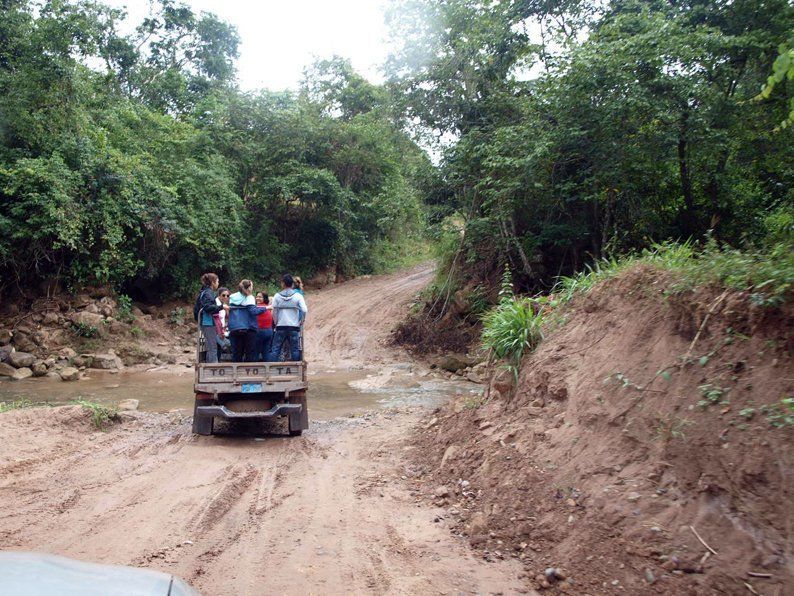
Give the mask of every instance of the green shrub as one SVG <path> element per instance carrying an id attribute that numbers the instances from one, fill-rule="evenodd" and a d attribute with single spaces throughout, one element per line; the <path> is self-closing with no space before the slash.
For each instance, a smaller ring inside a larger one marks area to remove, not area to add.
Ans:
<path id="1" fill-rule="evenodd" d="M 91 413 L 93 423 L 97 429 L 102 430 L 106 424 L 119 418 L 118 412 L 115 408 L 104 406 L 100 404 L 81 399 L 78 399 L 71 402 L 80 406 Z"/>
<path id="2" fill-rule="evenodd" d="M 118 302 L 117 317 L 119 321 L 126 323 L 131 323 L 135 321 L 135 317 L 132 313 L 132 299 L 128 296 L 123 294 L 118 296 Z"/>
<path id="3" fill-rule="evenodd" d="M 536 301 L 528 298 L 505 299 L 496 307 L 484 315 L 483 322 L 482 342 L 486 348 L 492 350 L 496 357 L 509 359 L 513 366 L 517 366 L 525 352 L 534 350 L 543 338 L 543 314 Z"/>
<path id="4" fill-rule="evenodd" d="M 98 330 L 96 327 L 82 323 L 73 323 L 72 326 L 73 331 L 79 336 L 85 338 L 94 338 L 98 336 Z"/>

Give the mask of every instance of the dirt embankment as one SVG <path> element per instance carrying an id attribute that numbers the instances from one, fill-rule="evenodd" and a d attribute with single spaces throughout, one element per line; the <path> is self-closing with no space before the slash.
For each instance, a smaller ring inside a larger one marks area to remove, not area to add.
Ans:
<path id="1" fill-rule="evenodd" d="M 75 295 L 63 293 L 18 304 L 8 301 L 2 304 L 0 314 L 0 379 L 6 377 L 15 380 L 45 376 L 66 381 L 77 381 L 90 369 L 117 371 L 122 368 L 139 365 L 150 367 L 171 364 L 192 365 L 194 354 L 193 338 L 195 330 L 189 305 L 175 302 L 160 306 L 123 304 L 106 288 L 90 288 Z"/>
<path id="2" fill-rule="evenodd" d="M 566 314 L 567 320 L 523 364 L 516 390 L 483 403 L 462 400 L 445 407 L 414 439 L 413 453 L 419 472 L 416 482 L 430 499 L 447 508 L 446 516 L 485 558 L 521 560 L 529 582 L 539 588 L 576 594 L 750 594 L 781 595 L 794 593 L 793 507 L 794 487 L 792 411 L 780 400 L 793 395 L 791 307 L 773 312 L 754 306 L 746 294 L 704 290 L 668 299 L 662 293 L 670 280 L 653 269 L 639 269 L 596 288 Z M 548 580 L 543 572 L 551 566 L 563 571 Z"/>

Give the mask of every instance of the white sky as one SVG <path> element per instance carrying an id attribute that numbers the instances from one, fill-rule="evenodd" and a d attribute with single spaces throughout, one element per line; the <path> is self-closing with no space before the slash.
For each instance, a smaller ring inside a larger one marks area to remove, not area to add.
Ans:
<path id="1" fill-rule="evenodd" d="M 239 85 L 244 91 L 265 88 L 276 90 L 297 87 L 305 67 L 312 63 L 315 57 L 326 58 L 336 54 L 349 59 L 357 71 L 373 82 L 382 82 L 383 78 L 378 69 L 385 59 L 388 52 L 386 44 L 387 30 L 384 21 L 384 10 L 388 0 L 182 0 L 197 13 L 212 12 L 236 27 L 241 40 L 237 64 Z M 149 11 L 149 0 L 103 0 L 107 4 L 116 7 L 126 7 L 129 20 L 135 27 Z"/>

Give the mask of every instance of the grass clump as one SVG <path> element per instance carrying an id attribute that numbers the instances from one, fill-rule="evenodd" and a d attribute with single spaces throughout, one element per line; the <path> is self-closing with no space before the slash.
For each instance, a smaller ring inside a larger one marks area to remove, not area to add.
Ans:
<path id="1" fill-rule="evenodd" d="M 119 419 L 117 408 L 105 406 L 94 402 L 81 399 L 78 399 L 71 402 L 80 406 L 91 413 L 93 425 L 99 430 L 103 430 L 106 425 L 112 421 L 115 421 Z"/>
<path id="2" fill-rule="evenodd" d="M 13 410 L 36 407 L 43 404 L 32 402 L 24 398 L 12 401 L 0 401 L 0 413 L 2 413 Z"/>
<path id="3" fill-rule="evenodd" d="M 781 241 L 764 250 L 742 250 L 720 247 L 710 238 L 701 249 L 690 242 L 657 244 L 639 253 L 602 259 L 576 275 L 560 278 L 555 288 L 555 293 L 561 302 L 568 302 L 577 295 L 586 293 L 599 282 L 613 278 L 638 264 L 646 264 L 677 273 L 680 279 L 670 288 L 673 293 L 703 285 L 716 284 L 735 290 L 751 292 L 750 298 L 756 304 L 763 306 L 778 306 L 783 303 L 794 288 L 794 247 L 790 241 Z"/>
<path id="4" fill-rule="evenodd" d="M 543 312 L 544 300 L 523 297 L 516 297 L 513 292 L 511 274 L 506 266 L 499 294 L 500 302 L 496 307 L 485 313 L 482 319 L 483 324 L 482 341 L 485 348 L 491 350 L 498 359 L 507 359 L 509 368 L 516 374 L 523 355 L 535 349 L 542 342 L 544 319 Z"/>

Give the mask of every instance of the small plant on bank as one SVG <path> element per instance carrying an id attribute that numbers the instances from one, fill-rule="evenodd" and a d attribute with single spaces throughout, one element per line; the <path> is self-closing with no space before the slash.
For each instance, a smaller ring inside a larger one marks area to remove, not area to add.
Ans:
<path id="1" fill-rule="evenodd" d="M 658 419 L 658 423 L 655 429 L 657 437 L 662 441 L 667 442 L 673 439 L 686 439 L 684 429 L 688 426 L 693 425 L 692 421 L 670 415 L 665 416 L 659 415 Z"/>
<path id="2" fill-rule="evenodd" d="M 184 307 L 177 307 L 172 310 L 169 315 L 169 319 L 170 323 L 174 325 L 179 326 L 183 325 L 185 320 L 186 312 Z"/>
<path id="3" fill-rule="evenodd" d="M 134 322 L 136 318 L 132 313 L 132 299 L 128 296 L 123 294 L 118 296 L 118 302 L 117 317 L 119 321 L 126 323 L 130 323 Z"/>
<path id="4" fill-rule="evenodd" d="M 77 336 L 89 339 L 97 337 L 99 332 L 97 328 L 93 326 L 82 323 L 73 323 L 72 328 Z"/>
<path id="5" fill-rule="evenodd" d="M 111 421 L 115 421 L 119 419 L 118 411 L 115 408 L 104 406 L 100 404 L 81 399 L 78 399 L 71 402 L 80 406 L 91 413 L 92 417 L 92 421 L 95 427 L 100 430 L 104 429 L 105 425 Z"/>
<path id="6" fill-rule="evenodd" d="M 132 326 L 130 330 L 130 332 L 134 337 L 139 338 L 143 336 L 143 329 L 137 326 Z"/>
<path id="7" fill-rule="evenodd" d="M 705 409 L 712 405 L 720 404 L 725 405 L 729 404 L 728 400 L 723 398 L 724 394 L 729 390 L 727 388 L 723 388 L 712 384 L 703 384 L 698 387 L 703 397 L 697 404 L 700 408 Z"/>
<path id="8" fill-rule="evenodd" d="M 794 398 L 788 397 L 783 399 L 778 403 L 761 406 L 760 410 L 765 416 L 770 425 L 776 428 L 780 428 L 794 426 Z"/>
<path id="9" fill-rule="evenodd" d="M 485 347 L 491 350 L 498 359 L 506 358 L 511 366 L 517 367 L 524 353 L 532 351 L 539 345 L 543 338 L 543 317 L 542 310 L 536 304 L 534 300 L 526 298 L 506 298 L 497 307 L 485 314 L 483 318 L 483 329 L 482 340 Z"/>
<path id="10" fill-rule="evenodd" d="M 35 403 L 23 398 L 24 399 L 20 399 L 6 402 L 7 401 L 0 401 L 0 413 L 2 413 L 13 410 L 28 408 L 34 407 L 41 404 Z"/>
<path id="11" fill-rule="evenodd" d="M 625 375 L 621 372 L 615 372 L 608 376 L 604 380 L 604 385 L 614 380 L 616 382 L 620 383 L 623 388 L 629 388 L 633 389 L 637 391 L 644 391 L 643 387 L 639 385 L 634 383 Z"/>

